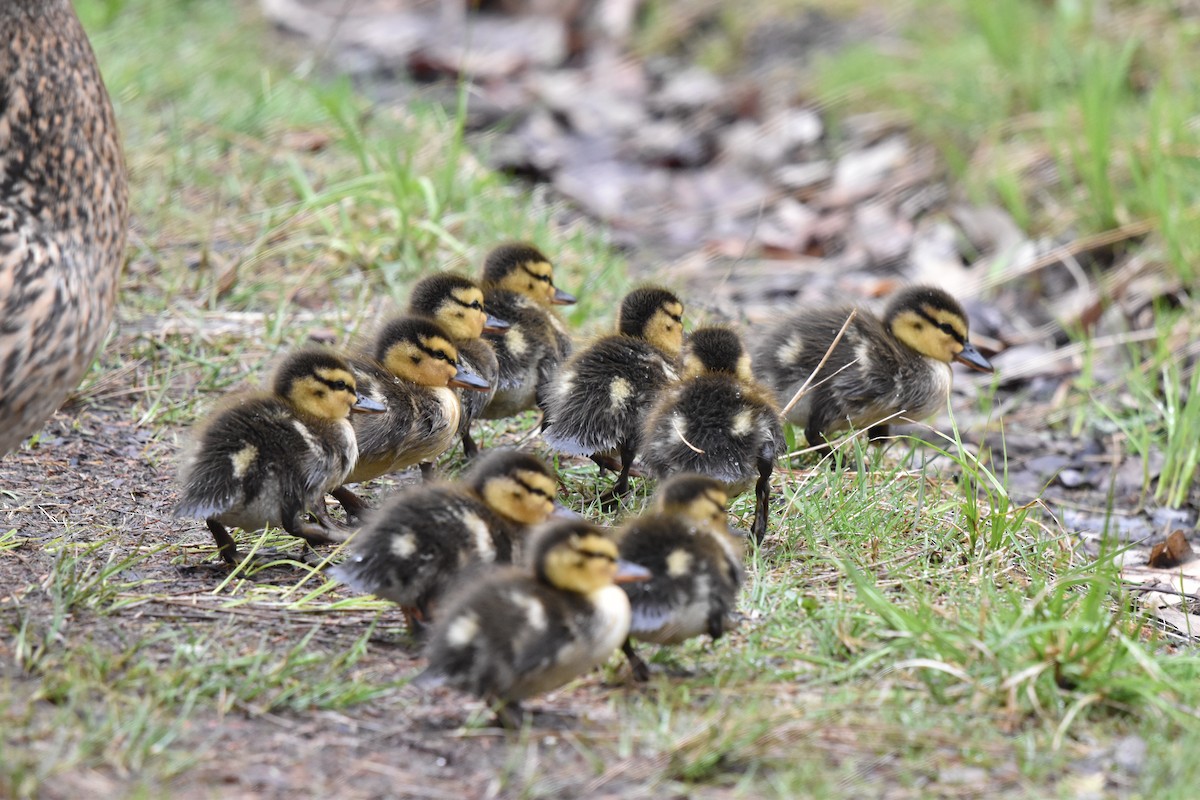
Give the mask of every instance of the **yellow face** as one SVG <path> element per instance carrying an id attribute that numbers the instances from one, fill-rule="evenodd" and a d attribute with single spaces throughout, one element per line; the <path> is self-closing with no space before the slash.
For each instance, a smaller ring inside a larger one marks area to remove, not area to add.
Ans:
<path id="1" fill-rule="evenodd" d="M 518 470 L 510 475 L 499 475 L 487 481 L 484 485 L 482 495 L 487 505 L 500 514 L 521 524 L 530 525 L 545 521 L 553 512 L 557 487 L 555 480 L 546 474 L 525 470 Z"/>
<path id="2" fill-rule="evenodd" d="M 685 354 L 683 361 L 683 378 L 688 379 L 707 374 L 709 371 L 699 357 L 690 352 Z M 751 369 L 751 360 L 749 355 L 743 355 L 738 360 L 735 373 L 740 380 L 750 382 L 754 381 Z"/>
<path id="3" fill-rule="evenodd" d="M 677 357 L 682 349 L 683 339 L 683 326 L 682 322 L 683 306 L 677 302 L 668 302 L 658 309 L 650 319 L 646 326 L 644 338 L 651 343 L 672 357 Z"/>
<path id="4" fill-rule="evenodd" d="M 525 295 L 546 306 L 552 305 L 556 294 L 553 278 L 553 266 L 545 261 L 528 261 L 520 264 L 506 274 L 499 284 L 500 288 Z"/>
<path id="5" fill-rule="evenodd" d="M 420 385 L 434 387 L 445 387 L 457 374 L 457 350 L 451 342 L 441 336 L 420 336 L 418 341 L 402 340 L 387 348 L 383 364 L 392 374 Z"/>
<path id="6" fill-rule="evenodd" d="M 345 419 L 350 415 L 352 406 L 358 401 L 355 378 L 352 373 L 345 370 L 325 367 L 318 367 L 311 373 L 293 382 L 287 399 L 293 407 L 309 415 L 325 419 Z"/>
<path id="7" fill-rule="evenodd" d="M 713 530 L 728 531 L 728 516 L 727 512 L 728 498 L 724 492 L 714 487 L 706 489 L 686 503 L 677 508 L 667 507 L 662 508 L 663 511 L 680 515 L 701 527 Z"/>
<path id="8" fill-rule="evenodd" d="M 897 314 L 892 323 L 892 332 L 900 341 L 921 354 L 948 363 L 952 362 L 963 350 L 968 334 L 966 321 L 953 312 L 926 305 L 919 310 L 904 310 Z"/>
<path id="9" fill-rule="evenodd" d="M 455 340 L 464 341 L 478 339 L 482 335 L 487 317 L 483 307 L 483 291 L 472 286 L 471 288 L 456 288 L 447 299 L 436 309 L 435 318 Z"/>
<path id="10" fill-rule="evenodd" d="M 612 584 L 618 570 L 617 562 L 618 550 L 613 542 L 599 535 L 590 534 L 581 536 L 575 535 L 552 549 L 546 554 L 544 568 L 547 579 L 556 587 L 583 594 L 589 594 Z"/>

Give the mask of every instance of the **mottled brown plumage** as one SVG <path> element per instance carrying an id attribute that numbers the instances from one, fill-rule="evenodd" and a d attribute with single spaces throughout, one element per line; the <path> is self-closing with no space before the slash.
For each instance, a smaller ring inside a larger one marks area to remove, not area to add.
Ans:
<path id="1" fill-rule="evenodd" d="M 14 448 L 60 406 L 88 368 L 110 324 L 128 223 L 126 172 L 113 111 L 86 36 L 68 0 L 5 0 L 0 3 L 0 456 Z"/>

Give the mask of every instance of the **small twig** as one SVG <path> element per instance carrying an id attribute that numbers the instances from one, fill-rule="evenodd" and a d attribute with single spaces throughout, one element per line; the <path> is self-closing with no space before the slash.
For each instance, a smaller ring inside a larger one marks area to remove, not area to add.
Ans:
<path id="1" fill-rule="evenodd" d="M 705 451 L 695 446 L 688 441 L 681 428 L 679 419 L 674 419 L 672 423 L 673 428 L 676 434 L 683 443 L 694 452 L 701 455 L 705 454 Z"/>
<path id="2" fill-rule="evenodd" d="M 840 342 L 849 326 L 857 316 L 857 308 L 853 308 L 817 366 L 796 392 L 787 405 L 782 409 L 781 414 L 786 415 L 805 394 L 814 377 L 818 374 Z"/>

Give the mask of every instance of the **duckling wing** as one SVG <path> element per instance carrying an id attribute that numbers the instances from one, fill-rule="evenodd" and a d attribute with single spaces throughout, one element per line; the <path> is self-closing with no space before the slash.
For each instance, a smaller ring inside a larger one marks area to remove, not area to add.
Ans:
<path id="1" fill-rule="evenodd" d="M 575 455 L 587 455 L 611 451 L 627 443 L 637 446 L 641 439 L 643 418 L 656 394 L 678 377 L 673 365 L 662 352 L 648 343 L 625 336 L 609 336 L 599 340 L 565 364 L 545 397 L 545 421 L 542 435 L 549 445 L 557 450 Z"/>
<path id="2" fill-rule="evenodd" d="M 511 541 L 501 532 L 494 516 L 484 504 L 450 486 L 421 486 L 408 488 L 392 496 L 371 516 L 367 525 L 355 538 L 351 555 L 329 573 L 356 590 L 384 597 L 405 606 L 424 608 L 460 577 L 465 569 L 477 564 L 512 561 Z"/>
<path id="3" fill-rule="evenodd" d="M 201 430 L 183 478 L 183 495 L 174 512 L 177 517 L 210 518 L 226 513 L 238 505 L 250 502 L 263 491 L 274 491 L 300 499 L 307 496 L 302 467 L 297 466 L 296 456 L 307 448 L 303 426 L 283 403 L 272 397 L 239 399 L 214 415 Z"/>
<path id="4" fill-rule="evenodd" d="M 497 360 L 496 389 L 502 391 L 521 388 L 529 378 L 531 369 L 535 369 L 545 356 L 548 344 L 553 341 L 547 312 L 530 299 L 514 292 L 502 291 L 492 291 L 485 298 L 485 310 L 490 314 L 509 323 L 510 329 L 502 334 L 485 333 L 483 338 L 491 345 Z"/>

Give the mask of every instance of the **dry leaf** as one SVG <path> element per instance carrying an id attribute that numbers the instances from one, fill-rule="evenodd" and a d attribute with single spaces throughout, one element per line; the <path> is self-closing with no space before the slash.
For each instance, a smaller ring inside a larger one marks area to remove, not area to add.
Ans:
<path id="1" fill-rule="evenodd" d="M 1194 553 L 1182 530 L 1175 530 L 1166 540 L 1155 545 L 1150 554 L 1148 562 L 1149 566 L 1156 568 L 1171 568 L 1179 565 L 1191 559 Z"/>

